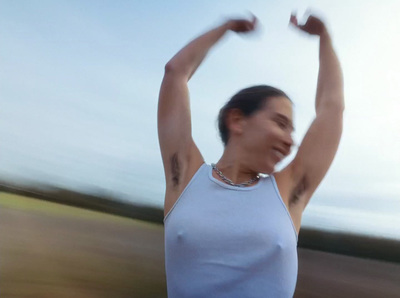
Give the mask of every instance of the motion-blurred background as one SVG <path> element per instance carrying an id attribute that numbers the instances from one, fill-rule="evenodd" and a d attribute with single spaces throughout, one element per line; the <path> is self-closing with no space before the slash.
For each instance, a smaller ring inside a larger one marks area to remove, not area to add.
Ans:
<path id="1" fill-rule="evenodd" d="M 70 297 L 70 291 L 77 297 L 165 297 L 162 226 L 125 218 L 131 217 L 161 223 L 164 187 L 163 171 L 157 138 L 156 119 L 158 92 L 166 62 L 193 37 L 231 17 L 247 17 L 252 12 L 260 19 L 259 31 L 246 38 L 229 33 L 212 51 L 190 82 L 193 136 L 207 163 L 218 161 L 223 149 L 217 133 L 216 120 L 219 108 L 239 89 L 256 84 L 269 84 L 283 89 L 295 103 L 295 140 L 300 142 L 314 115 L 314 100 L 318 69 L 318 40 L 300 33 L 288 26 L 290 14 L 295 9 L 301 18 L 308 7 L 327 21 L 344 72 L 346 108 L 343 138 L 334 163 L 304 214 L 302 226 L 319 232 L 307 238 L 308 248 L 314 243 L 344 243 L 334 235 L 344 234 L 383 240 L 362 247 L 378 247 L 363 254 L 371 258 L 376 254 L 391 268 L 370 275 L 371 280 L 382 278 L 383 285 L 366 284 L 365 294 L 378 287 L 387 289 L 400 280 L 397 249 L 400 238 L 400 99 L 400 23 L 398 16 L 400 2 L 396 0 L 338 1 L 173 1 L 4 1 L 0 2 L 0 176 L 2 192 L 0 196 L 0 297 Z M 27 198 L 27 196 L 113 213 L 124 217 L 104 214 Z M 341 252 L 353 255 L 356 249 L 343 248 Z M 353 291 L 340 294 L 364 293 L 357 285 Z M 308 285 L 300 271 L 299 285 Z M 355 266 L 354 276 L 362 271 L 362 264 Z M 288 164 L 297 150 L 280 167 Z M 392 275 L 383 279 L 383 271 Z M 329 241 L 322 235 L 333 235 Z M 325 263 L 316 257 L 316 263 Z"/>

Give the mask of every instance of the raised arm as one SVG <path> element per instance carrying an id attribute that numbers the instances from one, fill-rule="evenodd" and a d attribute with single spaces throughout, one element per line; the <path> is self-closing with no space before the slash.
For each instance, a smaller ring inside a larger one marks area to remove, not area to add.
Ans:
<path id="1" fill-rule="evenodd" d="M 248 32 L 254 29 L 256 20 L 255 17 L 252 21 L 244 20 L 230 20 L 218 27 L 205 33 L 192 41 L 175 55 L 165 66 L 165 72 L 160 91 L 158 109 L 158 134 L 165 174 L 166 182 L 165 213 L 171 208 L 182 191 L 203 162 L 203 159 L 200 152 L 192 139 L 189 94 L 187 83 L 207 54 L 211 47 L 217 43 L 225 34 L 229 30 L 237 32 Z"/>
<path id="2" fill-rule="evenodd" d="M 314 16 L 310 16 L 305 25 L 298 25 L 296 17 L 292 16 L 291 23 L 301 30 L 313 35 L 319 36 L 320 40 L 319 63 L 319 70 L 317 90 L 315 106 L 316 108 L 316 116 L 305 136 L 293 161 L 283 170 L 277 176 L 281 183 L 286 189 L 279 187 L 284 196 L 288 199 L 290 212 L 293 218 L 297 222 L 296 226 L 300 227 L 301 214 L 308 203 L 312 195 L 322 180 L 329 168 L 337 151 L 342 131 L 342 120 L 344 107 L 343 84 L 343 79 L 340 64 L 332 45 L 331 38 L 323 22 Z"/>

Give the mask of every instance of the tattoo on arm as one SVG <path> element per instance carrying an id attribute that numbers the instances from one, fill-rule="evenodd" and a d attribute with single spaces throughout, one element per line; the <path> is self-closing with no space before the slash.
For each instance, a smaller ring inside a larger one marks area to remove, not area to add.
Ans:
<path id="1" fill-rule="evenodd" d="M 171 168 L 173 185 L 175 188 L 178 184 L 179 185 L 180 170 L 180 166 L 177 153 L 174 153 L 171 158 Z"/>

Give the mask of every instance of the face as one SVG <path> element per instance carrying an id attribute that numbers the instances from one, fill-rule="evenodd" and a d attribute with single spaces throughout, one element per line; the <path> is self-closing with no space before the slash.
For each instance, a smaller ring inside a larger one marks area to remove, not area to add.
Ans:
<path id="1" fill-rule="evenodd" d="M 269 99 L 264 107 L 251 116 L 246 118 L 242 122 L 242 134 L 240 135 L 241 141 L 244 151 L 249 153 L 248 158 L 257 172 L 264 173 L 273 173 L 276 164 L 289 155 L 293 142 L 292 136 L 293 130 L 293 122 L 292 103 L 285 97 L 275 97 Z"/>

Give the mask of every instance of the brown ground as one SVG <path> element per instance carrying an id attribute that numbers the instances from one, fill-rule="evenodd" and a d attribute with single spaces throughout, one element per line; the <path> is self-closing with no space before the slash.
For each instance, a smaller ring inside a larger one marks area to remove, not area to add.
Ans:
<path id="1" fill-rule="evenodd" d="M 356 298 L 363 297 L 367 298 L 371 297 L 381 298 L 400 297 L 400 264 L 365 259 L 311 250 L 298 249 L 299 261 L 299 272 L 296 291 L 294 298 L 334 297 L 341 298 L 347 297 Z"/>
<path id="2" fill-rule="evenodd" d="M 42 213 L 0 208 L 0 297 L 5 298 L 11 297 L 52 298 L 108 297 L 112 298 L 125 297 L 165 297 L 166 290 L 165 281 L 163 250 L 163 231 L 161 226 L 138 222 L 131 220 L 114 221 L 105 215 L 106 220 L 88 219 L 57 216 Z"/>
<path id="3" fill-rule="evenodd" d="M 47 210 L 16 208 L 0 204 L 0 297 L 36 297 L 40 298 L 71 297 L 166 297 L 163 249 L 163 226 L 88 211 L 77 216 L 72 215 L 75 209 L 59 213 Z M 400 297 L 400 264 L 387 263 L 308 250 L 299 249 L 299 276 L 295 297 Z"/>

